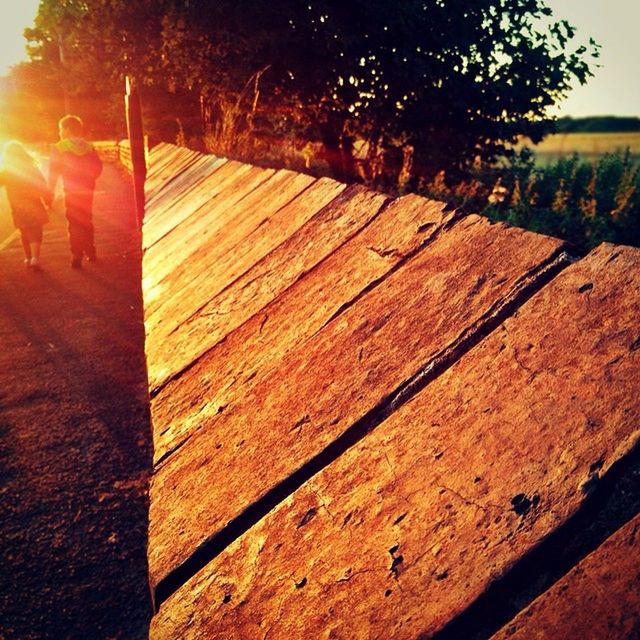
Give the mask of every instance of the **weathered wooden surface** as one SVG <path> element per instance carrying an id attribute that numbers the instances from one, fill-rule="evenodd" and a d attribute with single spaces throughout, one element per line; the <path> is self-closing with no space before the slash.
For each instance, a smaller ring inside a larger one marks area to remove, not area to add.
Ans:
<path id="1" fill-rule="evenodd" d="M 640 515 L 613 535 L 599 548 L 581 562 L 560 581 L 536 600 L 502 630 L 493 636 L 493 640 L 566 640 L 577 638 L 583 640 L 636 639 L 640 637 L 640 622 L 637 615 L 640 610 L 640 555 L 637 550 L 640 539 Z"/>
<path id="2" fill-rule="evenodd" d="M 210 233 L 202 249 L 176 265 L 156 307 L 151 307 L 148 320 L 149 336 L 162 342 L 186 320 L 193 316 L 223 290 L 230 286 L 257 262 L 282 242 L 320 208 L 344 188 L 334 181 L 316 181 L 308 176 L 280 171 L 242 199 L 241 205 L 228 210 L 228 214 L 221 216 L 221 224 Z M 304 205 L 299 208 L 293 204 Z"/>
<path id="3" fill-rule="evenodd" d="M 198 269 L 207 278 L 194 290 L 193 282 L 187 294 L 165 301 L 163 311 L 147 321 L 150 387 L 153 389 L 181 370 L 269 302 L 340 245 L 375 213 L 375 209 L 342 207 L 341 202 L 324 209 L 344 191 L 346 186 L 329 179 L 320 179 L 307 187 L 285 205 L 278 207 L 283 201 L 278 193 L 265 203 L 258 197 L 255 207 L 269 216 L 224 255 L 216 253 L 215 243 L 209 243 L 210 250 L 220 257 L 213 274 L 210 269 L 212 261 L 207 250 L 195 257 L 201 262 Z M 220 229 L 220 242 L 224 244 L 225 229 Z M 286 197 L 294 196 L 289 190 L 285 190 Z"/>
<path id="4" fill-rule="evenodd" d="M 269 288 L 262 289 L 269 297 L 255 295 L 244 300 L 244 288 L 237 289 L 244 304 L 229 308 L 218 308 L 214 317 L 219 323 L 196 327 L 191 336 L 177 332 L 158 345 L 158 352 L 166 363 L 174 344 L 181 346 L 184 354 L 179 363 L 191 362 L 212 339 L 217 343 L 190 369 L 189 374 L 173 381 L 152 400 L 161 430 L 155 434 L 155 460 L 160 460 L 190 437 L 207 419 L 229 405 L 233 397 L 244 395 L 275 367 L 286 353 L 321 328 L 349 297 L 355 297 L 402 258 L 411 246 L 416 246 L 430 234 L 417 232 L 419 224 L 392 228 L 396 217 L 395 209 L 386 211 L 351 242 L 340 245 L 346 239 L 342 233 L 352 234 L 376 216 L 386 197 L 357 187 L 335 200 L 310 223 L 299 230 L 300 237 L 288 247 L 291 259 L 279 269 L 269 272 L 279 274 L 281 281 L 271 281 Z M 425 200 L 417 200 L 417 206 L 404 208 L 407 221 L 426 223 L 435 228 L 442 218 L 441 205 L 425 206 Z M 397 245 L 384 258 L 371 249 L 371 228 L 380 229 L 382 224 L 389 232 L 386 246 Z M 299 249 L 303 237 L 316 258 L 314 268 L 302 279 L 300 262 L 305 256 Z M 220 337 L 217 327 L 231 332 Z M 344 221 L 339 227 L 334 223 L 339 219 Z M 246 319 L 257 308 L 260 312 Z M 318 228 L 319 220 L 324 220 L 322 227 Z M 320 234 L 322 228 L 329 233 Z"/>
<path id="5" fill-rule="evenodd" d="M 230 167 L 218 189 L 216 198 L 199 210 L 178 227 L 175 234 L 171 234 L 153 247 L 147 264 L 150 276 L 145 282 L 149 304 L 147 310 L 149 318 L 162 305 L 170 304 L 172 300 L 170 288 L 175 282 L 175 275 L 170 266 L 184 272 L 187 266 L 187 258 L 195 253 L 194 261 L 206 260 L 209 251 L 215 251 L 214 241 L 223 238 L 228 233 L 232 233 L 231 227 L 235 217 L 248 206 L 244 198 L 251 198 L 254 208 L 258 202 L 264 204 L 264 193 L 260 194 L 258 187 L 266 190 L 268 181 L 273 173 L 265 169 L 252 168 L 236 163 L 228 163 L 213 175 L 218 175 Z M 177 254 L 173 252 L 175 242 L 184 247 L 183 251 Z M 224 281 L 215 272 L 214 282 Z M 197 248 L 206 245 L 207 249 L 196 253 Z M 150 320 L 149 328 L 155 329 L 155 324 Z M 201 273 L 190 273 L 196 279 Z M 242 200 L 242 205 L 237 204 Z"/>
<path id="6" fill-rule="evenodd" d="M 203 158 L 202 154 L 186 149 L 162 143 L 153 148 L 149 153 L 149 167 L 145 183 L 145 191 L 146 197 L 149 201 L 156 196 L 159 191 L 165 191 L 168 182 L 176 178 L 194 162 Z"/>
<path id="7" fill-rule="evenodd" d="M 560 241 L 490 223 L 474 215 L 455 223 L 365 295 L 349 303 L 339 315 L 290 354 L 257 385 L 217 415 L 208 416 L 200 428 L 155 474 L 151 490 L 149 562 L 152 583 L 156 584 L 184 562 L 207 540 L 315 456 L 364 416 L 384 402 L 404 384 L 428 368 L 466 332 L 482 332 L 484 323 L 508 300 L 512 300 L 560 250 Z M 224 482 L 212 482 L 212 478 L 225 478 Z"/>
<path id="8" fill-rule="evenodd" d="M 176 228 L 153 244 L 144 254 L 143 267 L 145 274 L 143 281 L 143 288 L 145 296 L 145 321 L 161 303 L 164 297 L 171 297 L 166 291 L 173 279 L 166 277 L 172 274 L 213 235 L 231 222 L 236 204 L 272 175 L 274 171 L 228 161 L 200 187 L 210 192 L 206 203 L 191 213 Z"/>
<path id="9" fill-rule="evenodd" d="M 268 286 L 262 286 L 254 295 L 246 297 L 244 287 L 237 289 L 238 297 L 217 308 L 218 313 L 202 316 L 198 325 L 189 324 L 186 331 L 176 333 L 164 342 L 164 361 L 174 343 L 182 348 L 181 362 L 193 361 L 210 339 L 218 341 L 187 374 L 172 382 L 153 400 L 153 411 L 162 430 L 156 433 L 156 462 L 178 446 L 209 417 L 227 406 L 235 396 L 244 396 L 294 347 L 317 332 L 348 301 L 354 299 L 433 237 L 454 216 L 442 213 L 442 204 L 411 196 L 399 200 L 377 214 L 386 197 L 357 187 L 331 204 L 316 220 L 302 228 L 289 249 L 290 261 L 278 261 L 277 268 L 267 270 L 292 285 L 287 289 L 273 277 Z M 301 278 L 304 269 L 297 263 L 305 254 L 301 247 L 324 251 L 316 256 L 326 258 Z M 349 242 L 342 243 L 341 229 L 356 233 Z M 354 222 L 335 224 L 346 217 Z M 283 292 L 274 300 L 273 290 Z M 268 298 L 256 294 L 260 292 L 270 294 Z M 260 311 L 247 320 L 248 313 Z M 360 230 L 355 224 L 367 225 Z"/>
<path id="10" fill-rule="evenodd" d="M 637 454 L 640 394 L 637 372 L 640 253 L 630 248 L 603 246 L 569 267 L 559 241 L 443 210 L 442 204 L 411 196 L 393 201 L 365 189 L 284 171 L 274 172 L 161 144 L 151 151 L 144 236 L 144 279 L 146 342 L 154 426 L 155 474 L 151 490 L 149 557 L 151 581 L 160 609 L 153 623 L 152 638 L 417 638 L 462 628 L 478 597 L 491 597 L 489 587 L 549 549 L 550 535 L 576 526 L 574 516 L 612 466 Z M 636 537 L 612 537 L 496 636 L 574 638 L 636 632 L 640 602 L 623 596 L 637 578 Z M 563 626 L 563 619 L 582 613 L 579 626 Z M 605 609 L 614 613 L 592 625 L 589 619 Z M 603 585 L 619 596 L 602 596 Z M 605 562 L 622 568 L 607 573 Z"/>
<path id="11" fill-rule="evenodd" d="M 640 298 L 640 251 L 603 245 L 561 273 L 491 333 L 355 445 L 345 451 L 220 553 L 163 604 L 151 628 L 153 638 L 375 638 L 415 638 L 433 635 L 579 509 L 594 483 L 637 444 L 640 435 L 638 302 Z M 233 410 L 222 413 L 213 429 L 199 432 L 198 446 L 161 469 L 152 492 L 150 558 L 153 577 L 181 559 L 180 552 L 225 523 L 234 505 L 250 503 L 273 472 L 286 474 L 372 404 L 371 399 L 411 374 L 417 362 L 426 363 L 462 329 L 471 325 L 517 280 L 516 264 L 534 264 L 551 248 L 534 235 L 494 227 L 474 218 L 460 222 L 321 332 L 316 343 L 286 359 L 278 388 L 267 381 Z"/>
<path id="12" fill-rule="evenodd" d="M 148 232 L 144 237 L 144 250 L 148 248 L 171 231 L 187 217 L 216 195 L 214 188 L 209 183 L 214 172 L 228 162 L 211 156 L 205 156 L 191 164 L 175 178 L 171 182 L 170 187 L 158 193 L 146 203 L 149 216 L 153 216 L 153 221 L 149 217 L 147 226 Z M 199 188 L 204 182 L 204 189 Z"/>

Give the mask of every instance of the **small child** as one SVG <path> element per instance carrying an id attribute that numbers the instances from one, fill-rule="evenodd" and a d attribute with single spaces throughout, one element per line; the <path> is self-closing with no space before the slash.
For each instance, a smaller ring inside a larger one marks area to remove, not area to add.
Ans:
<path id="1" fill-rule="evenodd" d="M 3 151 L 3 162 L 0 171 L 0 185 L 6 188 L 9 202 L 15 227 L 20 231 L 25 256 L 24 265 L 34 269 L 39 269 L 41 247 L 43 234 L 42 230 L 43 226 L 48 220 L 47 208 L 52 199 L 44 178 L 37 166 L 35 160 L 20 142 L 11 141 L 5 144 Z"/>
<path id="2" fill-rule="evenodd" d="M 102 162 L 92 144 L 83 138 L 84 125 L 81 119 L 74 115 L 67 115 L 59 121 L 60 141 L 52 146 L 49 162 L 48 184 L 50 191 L 54 193 L 57 180 L 62 177 L 66 217 L 68 222 L 68 235 L 72 257 L 71 268 L 81 269 L 84 255 L 91 262 L 96 261 L 96 253 L 92 215 L 93 200 L 96 181 L 102 170 Z"/>

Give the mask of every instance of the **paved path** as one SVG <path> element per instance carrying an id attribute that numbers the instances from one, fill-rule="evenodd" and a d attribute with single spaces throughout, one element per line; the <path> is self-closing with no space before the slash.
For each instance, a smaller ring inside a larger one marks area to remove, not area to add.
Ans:
<path id="1" fill-rule="evenodd" d="M 150 612 L 146 564 L 147 484 L 151 453 L 140 278 L 140 238 L 134 222 L 129 183 L 111 166 L 106 166 L 96 194 L 95 221 L 99 261 L 79 271 L 71 269 L 64 216 L 58 211 L 45 229 L 41 273 L 25 269 L 18 238 L 0 250 L 0 511 L 0 639 L 146 638 Z"/>

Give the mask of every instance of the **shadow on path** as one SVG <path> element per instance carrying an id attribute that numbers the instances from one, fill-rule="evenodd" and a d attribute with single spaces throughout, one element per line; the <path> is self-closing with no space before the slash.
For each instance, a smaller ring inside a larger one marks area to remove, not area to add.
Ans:
<path id="1" fill-rule="evenodd" d="M 148 483 L 151 461 L 151 436 L 144 347 L 140 237 L 135 227 L 130 184 L 113 166 L 106 166 L 96 197 L 94 217 L 99 260 L 79 271 L 71 269 L 64 216 L 55 212 L 45 230 L 42 273 L 24 268 L 18 239 L 0 251 L 0 517 L 0 639 L 54 639 L 147 638 L 151 611 L 147 579 L 146 547 L 148 514 Z"/>

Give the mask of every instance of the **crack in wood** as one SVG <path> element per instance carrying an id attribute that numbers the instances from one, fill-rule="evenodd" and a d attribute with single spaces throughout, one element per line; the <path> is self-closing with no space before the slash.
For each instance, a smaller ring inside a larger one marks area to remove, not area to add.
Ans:
<path id="1" fill-rule="evenodd" d="M 572 569 L 583 559 L 595 550 L 611 535 L 640 513 L 640 442 L 629 453 L 611 466 L 599 479 L 576 512 L 550 534 L 538 545 L 517 561 L 507 572 L 492 583 L 474 602 L 434 635 L 429 635 L 430 640 L 456 640 L 463 638 L 470 640 L 487 640 Z M 590 468 L 596 475 L 604 463 L 598 459 Z"/>

